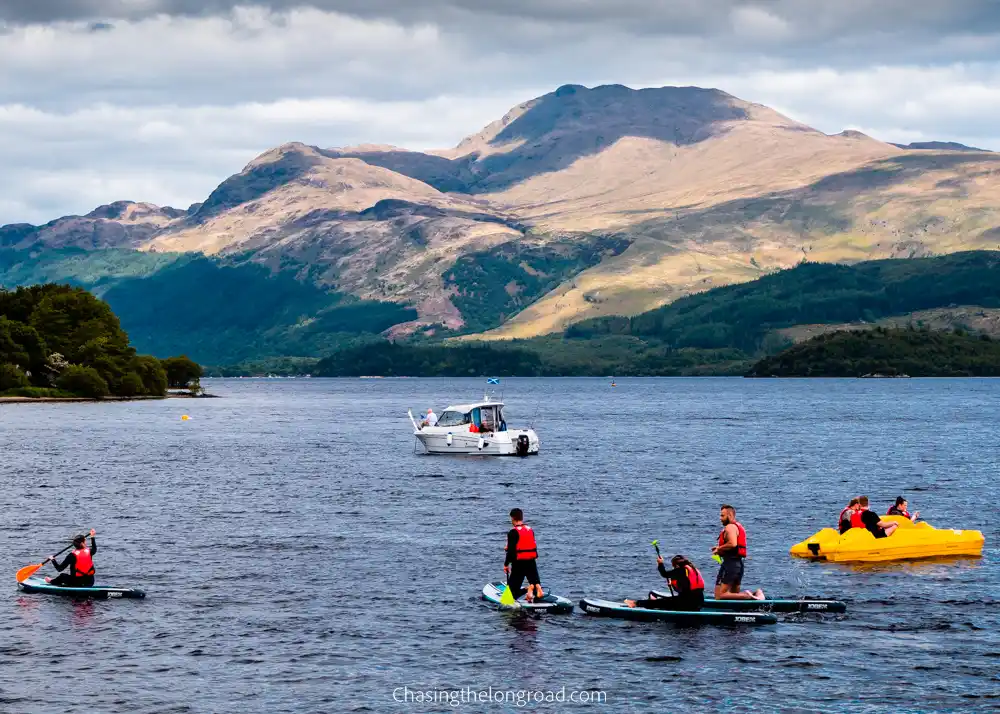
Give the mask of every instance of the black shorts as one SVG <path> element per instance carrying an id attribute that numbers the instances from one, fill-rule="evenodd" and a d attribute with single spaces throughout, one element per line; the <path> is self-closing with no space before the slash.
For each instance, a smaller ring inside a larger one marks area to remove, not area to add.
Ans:
<path id="1" fill-rule="evenodd" d="M 508 584 L 514 589 L 520 588 L 525 577 L 530 585 L 540 585 L 540 578 L 537 567 L 537 562 L 534 558 L 530 560 L 515 560 L 511 565 L 511 571 L 508 580 Z"/>
<path id="2" fill-rule="evenodd" d="M 737 559 L 724 559 L 721 564 L 715 585 L 737 585 L 741 584 L 744 573 L 744 561 L 741 557 Z"/>

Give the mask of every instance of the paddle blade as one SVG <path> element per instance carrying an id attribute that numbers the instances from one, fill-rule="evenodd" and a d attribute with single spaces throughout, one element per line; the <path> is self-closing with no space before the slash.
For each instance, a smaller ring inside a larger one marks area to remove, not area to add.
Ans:
<path id="1" fill-rule="evenodd" d="M 29 565 L 24 567 L 17 571 L 16 578 L 18 583 L 24 582 L 28 578 L 40 569 L 44 564 L 43 562 L 39 564 Z"/>
<path id="2" fill-rule="evenodd" d="M 510 588 L 505 586 L 501 595 L 500 600 L 500 604 L 506 606 L 513 606 L 517 604 L 513 596 Z"/>

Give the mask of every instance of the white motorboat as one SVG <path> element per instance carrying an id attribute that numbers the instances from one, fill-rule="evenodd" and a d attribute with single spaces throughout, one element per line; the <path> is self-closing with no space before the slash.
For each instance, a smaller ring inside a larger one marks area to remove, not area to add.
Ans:
<path id="1" fill-rule="evenodd" d="M 503 413 L 504 402 L 491 399 L 488 395 L 478 402 L 449 406 L 443 411 L 435 425 L 419 424 L 408 409 L 408 414 L 414 429 L 414 434 L 428 454 L 465 454 L 527 456 L 539 453 L 539 439 L 533 429 L 513 429 L 508 427 Z"/>

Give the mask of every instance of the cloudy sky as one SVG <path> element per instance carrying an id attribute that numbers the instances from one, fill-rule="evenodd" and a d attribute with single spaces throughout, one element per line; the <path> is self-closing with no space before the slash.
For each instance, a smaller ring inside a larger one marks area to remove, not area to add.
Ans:
<path id="1" fill-rule="evenodd" d="M 323 146 L 387 143 L 418 149 L 451 146 L 515 104 L 566 84 L 709 85 L 772 107 L 829 133 L 855 127 L 885 141 L 952 140 L 1000 150 L 1000 5 L 996 0 L 411 0 L 273 0 L 259 4 L 212 0 L 0 0 L 0 222 L 41 222 L 123 198 L 184 207 L 205 197 L 220 181 L 268 148 L 293 139 Z"/>

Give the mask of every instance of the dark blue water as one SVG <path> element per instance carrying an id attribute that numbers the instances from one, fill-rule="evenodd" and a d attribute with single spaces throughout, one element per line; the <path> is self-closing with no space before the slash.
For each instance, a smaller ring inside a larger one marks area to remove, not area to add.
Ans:
<path id="1" fill-rule="evenodd" d="M 111 404 L 0 406 L 0 573 L 8 573 L 8 592 L 0 601 L 0 712 L 680 711 L 988 711 L 1000 706 L 1000 578 L 997 519 L 1000 380 L 754 381 L 738 379 L 624 379 L 612 390 L 605 379 L 506 380 L 509 423 L 536 422 L 543 454 L 527 460 L 415 456 L 406 411 L 475 399 L 484 385 L 479 380 L 409 380 L 215 381 L 208 384 L 225 399 Z M 687 628 L 593 619 L 578 613 L 539 620 L 504 616 L 478 600 L 483 582 L 501 578 L 508 510 L 520 505 L 538 534 L 542 577 L 549 589 L 572 598 L 636 596 L 660 584 L 649 542 L 657 537 L 667 553 L 684 552 L 715 579 L 708 552 L 718 533 L 718 506 L 734 503 L 751 539 L 746 584 L 776 596 L 825 595 L 850 601 L 846 617 L 786 616 L 775 626 L 751 629 Z M 988 539 L 982 560 L 855 567 L 792 560 L 788 547 L 832 522 L 848 497 L 866 492 L 881 509 L 900 493 L 935 526 L 982 529 Z M 62 547 L 72 533 L 97 529 L 99 580 L 145 587 L 148 600 L 78 603 L 16 592 L 14 572 Z M 404 686 L 412 690 L 604 691 L 606 704 L 425 704 L 396 702 Z"/>

